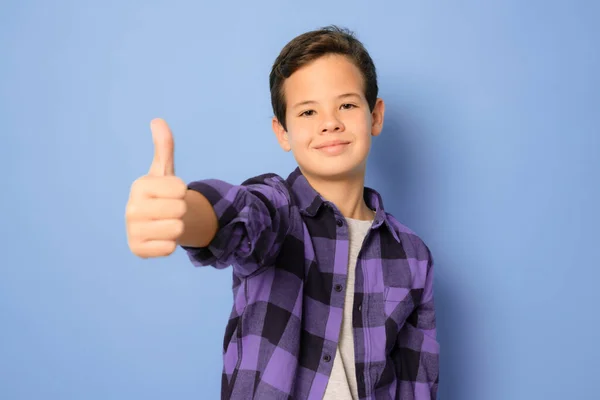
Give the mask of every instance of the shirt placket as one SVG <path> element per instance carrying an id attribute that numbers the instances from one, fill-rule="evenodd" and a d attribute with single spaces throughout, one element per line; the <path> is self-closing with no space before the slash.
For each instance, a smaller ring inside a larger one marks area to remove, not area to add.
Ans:
<path id="1" fill-rule="evenodd" d="M 336 234 L 336 249 L 343 243 L 345 251 L 341 252 L 336 251 L 334 259 L 334 275 L 337 278 L 332 282 L 333 286 L 331 289 L 332 296 L 339 296 L 344 300 L 347 280 L 347 271 L 349 259 L 349 233 L 347 225 L 343 216 L 335 212 Z M 339 344 L 339 337 L 341 332 L 343 315 L 343 306 L 342 306 L 339 320 L 339 324 L 336 324 L 336 347 L 332 349 L 327 349 L 322 357 L 325 362 L 332 362 Z"/>

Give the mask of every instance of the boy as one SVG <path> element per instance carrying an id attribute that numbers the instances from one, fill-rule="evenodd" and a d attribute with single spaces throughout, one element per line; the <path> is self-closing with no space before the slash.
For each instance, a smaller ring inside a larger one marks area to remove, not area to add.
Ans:
<path id="1" fill-rule="evenodd" d="M 128 240 L 132 252 L 141 257 L 169 256 L 180 245 L 196 266 L 232 267 L 234 304 L 225 332 L 223 350 L 222 399 L 435 399 L 437 395 L 439 346 L 437 342 L 433 294 L 433 261 L 429 250 L 420 238 L 384 210 L 380 194 L 364 185 L 365 170 L 372 137 L 381 134 L 385 103 L 378 97 L 375 67 L 363 45 L 347 30 L 331 27 L 302 34 L 285 46 L 272 67 L 270 82 L 273 111 L 272 128 L 283 151 L 292 152 L 299 166 L 286 179 L 274 174 L 265 174 L 235 185 L 214 179 L 185 184 L 174 175 L 173 138 L 165 122 L 157 119 L 151 125 L 156 152 L 148 175 L 136 180 L 132 187 L 126 213 Z"/>

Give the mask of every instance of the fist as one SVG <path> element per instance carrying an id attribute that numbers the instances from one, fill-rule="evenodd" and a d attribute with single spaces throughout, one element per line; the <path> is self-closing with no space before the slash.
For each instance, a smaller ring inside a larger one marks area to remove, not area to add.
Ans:
<path id="1" fill-rule="evenodd" d="M 186 212 L 185 196 L 187 192 L 187 185 L 180 179 L 175 176 L 174 165 L 174 142 L 172 134 L 166 122 L 160 119 L 156 119 L 151 122 L 151 128 L 154 145 L 154 157 L 148 173 L 134 181 L 131 187 L 125 213 L 127 237 L 130 250 L 136 255 L 143 258 L 167 256 L 174 252 L 177 247 L 177 241 L 184 231 L 184 225 L 183 218 Z"/>

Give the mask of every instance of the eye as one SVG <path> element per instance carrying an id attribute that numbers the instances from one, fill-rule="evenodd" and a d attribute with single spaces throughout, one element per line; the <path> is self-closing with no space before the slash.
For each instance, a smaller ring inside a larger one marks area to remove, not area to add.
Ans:
<path id="1" fill-rule="evenodd" d="M 346 103 L 341 106 L 341 108 L 346 109 L 351 109 L 356 107 L 356 105 L 350 103 Z"/>
<path id="2" fill-rule="evenodd" d="M 300 114 L 301 118 L 303 116 L 310 116 L 314 115 L 315 111 L 313 110 L 307 110 L 303 112 Z"/>

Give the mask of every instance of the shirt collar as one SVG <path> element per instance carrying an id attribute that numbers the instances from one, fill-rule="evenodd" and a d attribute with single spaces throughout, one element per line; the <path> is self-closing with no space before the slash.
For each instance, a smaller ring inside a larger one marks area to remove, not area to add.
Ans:
<path id="1" fill-rule="evenodd" d="M 306 178 L 302 173 L 299 167 L 295 167 L 297 168 L 290 174 L 286 180 L 291 190 L 299 207 L 300 212 L 306 216 L 313 217 L 317 214 L 320 208 L 327 205 L 335 207 L 332 203 L 324 199 L 310 184 Z M 372 229 L 376 229 L 384 224 L 397 242 L 400 242 L 397 232 L 393 227 L 384 208 L 381 195 L 375 190 L 365 186 L 364 191 L 365 201 L 368 207 L 376 212 L 375 219 Z"/>

